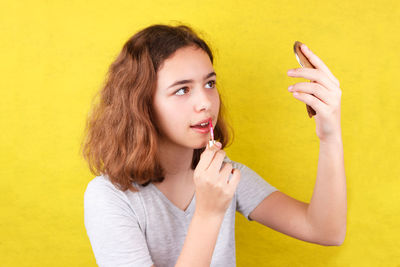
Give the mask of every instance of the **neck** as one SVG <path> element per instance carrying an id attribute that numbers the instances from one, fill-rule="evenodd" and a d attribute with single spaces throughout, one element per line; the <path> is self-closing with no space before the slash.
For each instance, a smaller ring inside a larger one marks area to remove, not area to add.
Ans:
<path id="1" fill-rule="evenodd" d="M 193 153 L 194 149 L 189 148 L 185 147 L 169 142 L 168 143 L 160 141 L 159 144 L 159 158 L 162 169 L 163 168 L 165 176 L 165 181 L 172 182 L 191 182 L 192 178 L 193 170 L 191 168 Z"/>

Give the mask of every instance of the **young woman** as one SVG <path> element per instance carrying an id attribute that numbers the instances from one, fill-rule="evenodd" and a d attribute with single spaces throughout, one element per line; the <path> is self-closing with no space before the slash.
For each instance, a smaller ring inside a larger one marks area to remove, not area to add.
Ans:
<path id="1" fill-rule="evenodd" d="M 112 64 L 98 104 L 91 113 L 86 126 L 86 138 L 82 144 L 84 156 L 96 177 L 88 184 L 84 197 L 84 214 L 85 224 L 98 266 L 235 266 L 235 211 L 239 212 L 247 218 L 283 233 L 302 240 L 324 245 L 339 245 L 345 236 L 346 205 L 344 169 L 342 159 L 340 125 L 340 89 L 337 81 L 322 62 L 308 50 L 303 50 L 312 63 L 319 67 L 318 71 L 297 70 L 296 75 L 317 81 L 313 83 L 296 84 L 293 90 L 303 92 L 296 98 L 313 107 L 316 112 L 317 133 L 324 145 L 321 153 L 316 187 L 310 204 L 296 200 L 279 191 L 247 166 L 229 159 L 223 150 L 231 141 L 231 132 L 224 116 L 224 107 L 216 86 L 216 75 L 213 65 L 213 55 L 208 45 L 188 26 L 153 25 L 138 32 L 126 42 L 120 54 Z M 210 131 L 208 123 L 214 124 L 215 145 L 209 146 Z"/>

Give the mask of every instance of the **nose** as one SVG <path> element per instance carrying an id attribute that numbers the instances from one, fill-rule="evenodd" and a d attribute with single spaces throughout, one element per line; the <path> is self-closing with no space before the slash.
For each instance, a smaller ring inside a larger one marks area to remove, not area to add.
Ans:
<path id="1" fill-rule="evenodd" d="M 212 91 L 209 90 L 211 89 L 204 88 L 200 88 L 200 90 L 196 90 L 197 92 L 196 96 L 194 98 L 195 105 L 194 106 L 196 111 L 199 112 L 205 110 L 209 110 L 211 107 L 212 103 L 211 99 L 212 100 L 213 95 Z"/>

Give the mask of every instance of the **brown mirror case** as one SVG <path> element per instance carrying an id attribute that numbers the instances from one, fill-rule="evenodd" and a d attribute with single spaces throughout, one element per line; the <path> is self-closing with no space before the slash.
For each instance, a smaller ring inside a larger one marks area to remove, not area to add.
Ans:
<path id="1" fill-rule="evenodd" d="M 294 44 L 294 52 L 299 63 L 303 68 L 315 68 L 302 52 L 300 48 L 300 47 L 302 43 L 298 41 L 297 40 Z M 316 115 L 316 113 L 314 109 L 311 106 L 307 105 L 306 104 L 308 114 L 311 119 L 312 117 L 312 116 Z"/>

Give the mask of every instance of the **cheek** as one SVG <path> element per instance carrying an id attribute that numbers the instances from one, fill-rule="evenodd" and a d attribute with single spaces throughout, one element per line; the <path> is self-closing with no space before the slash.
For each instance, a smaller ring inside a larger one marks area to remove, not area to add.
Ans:
<path id="1" fill-rule="evenodd" d="M 213 106 L 215 107 L 216 111 L 218 111 L 220 106 L 220 97 L 218 91 L 216 91 L 216 95 L 214 99 Z"/>
<path id="2" fill-rule="evenodd" d="M 180 125 L 181 127 L 183 123 L 186 123 L 185 118 L 185 114 L 189 114 L 187 112 L 177 105 L 173 103 L 169 104 L 165 101 L 162 103 L 158 103 L 157 109 L 156 111 L 157 117 L 161 127 L 168 132 L 170 132 L 174 130 L 175 129 L 179 129 Z"/>
<path id="3" fill-rule="evenodd" d="M 166 105 L 165 106 L 165 101 L 163 101 L 160 99 L 156 97 L 154 100 L 153 104 L 154 110 L 158 124 L 159 127 L 164 128 L 165 128 L 166 122 L 168 121 L 168 117 L 170 116 L 168 113 L 169 111 Z"/>

